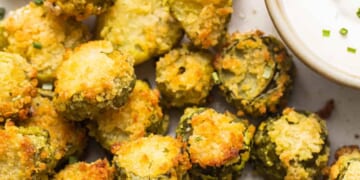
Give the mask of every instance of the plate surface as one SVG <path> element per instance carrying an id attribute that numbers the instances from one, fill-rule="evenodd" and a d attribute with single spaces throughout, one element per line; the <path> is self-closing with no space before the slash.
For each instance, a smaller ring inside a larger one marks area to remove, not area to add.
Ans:
<path id="1" fill-rule="evenodd" d="M 360 19 L 357 15 L 358 8 L 360 8 L 360 1 L 356 0 L 319 0 L 315 1 L 309 0 L 265 0 L 272 19 L 280 34 L 288 45 L 301 60 L 310 67 L 322 75 L 340 83 L 353 87 L 360 88 L 360 32 Z M 339 32 L 342 27 L 348 29 L 348 34 L 344 36 Z M 329 36 L 323 36 L 323 29 L 330 32 Z M 347 48 L 353 48 L 358 51 L 355 53 L 349 52 Z"/>
<path id="2" fill-rule="evenodd" d="M 360 111 L 358 110 L 360 106 L 360 91 L 355 90 L 350 88 L 341 86 L 321 77 L 302 64 L 299 60 L 294 57 L 294 61 L 297 68 L 297 76 L 295 80 L 294 90 L 290 100 L 290 106 L 303 110 L 316 111 L 322 107 L 328 99 L 334 99 L 336 107 L 331 117 L 327 121 L 332 152 L 330 153 L 333 160 L 334 150 L 342 145 L 351 144 L 355 144 L 360 145 L 360 139 L 355 137 L 360 134 Z M 239 31 L 244 32 L 256 29 L 260 29 L 268 34 L 272 34 L 278 36 L 269 16 L 263 0 L 234 0 L 234 11 L 229 28 L 229 32 Z M 136 68 L 136 73 L 139 78 L 148 78 L 154 87 L 155 86 L 154 79 L 154 62 L 150 61 Z M 91 141 L 88 148 L 87 152 L 86 161 L 92 161 L 105 156 L 104 151 L 93 141 Z M 235 111 L 232 107 L 225 103 L 224 99 L 220 96 L 216 96 L 214 101 L 209 105 L 221 112 L 226 110 Z M 9 11 L 17 7 L 24 5 L 30 1 L 24 0 L 19 1 L 9 0 L 0 0 L 0 7 L 4 7 Z M 173 110 L 170 112 L 171 120 L 170 135 L 173 135 L 178 121 L 182 113 L 182 110 Z M 251 167 L 249 164 L 241 179 L 249 180 L 252 179 L 263 179 L 251 172 Z M 340 51 L 337 51 L 336 55 L 341 56 Z M 294 0 L 287 0 L 295 3 Z M 322 37 L 320 28 L 320 38 Z M 254 124 L 258 123 L 253 121 Z"/>

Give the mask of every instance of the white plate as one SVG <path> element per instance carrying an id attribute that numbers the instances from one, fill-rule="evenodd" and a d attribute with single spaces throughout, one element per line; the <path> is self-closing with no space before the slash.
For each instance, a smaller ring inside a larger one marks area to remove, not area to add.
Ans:
<path id="1" fill-rule="evenodd" d="M 360 106 L 360 91 L 338 85 L 327 80 L 319 76 L 310 70 L 294 57 L 294 59 L 297 69 L 297 76 L 295 80 L 294 90 L 290 100 L 290 105 L 298 109 L 313 111 L 317 111 L 328 99 L 334 99 L 336 107 L 331 117 L 327 122 L 332 152 L 331 158 L 333 160 L 334 150 L 342 145 L 351 144 L 355 144 L 360 145 L 360 139 L 356 139 L 354 136 L 360 133 L 360 111 L 358 110 Z M 234 0 L 234 11 L 229 28 L 229 32 L 238 31 L 247 31 L 255 29 L 260 29 L 269 34 L 277 34 L 266 9 L 265 4 L 263 0 Z M 148 62 L 136 68 L 136 72 L 139 78 L 147 78 L 154 86 L 154 62 Z M 86 160 L 91 161 L 105 156 L 104 151 L 93 141 L 91 141 L 87 152 Z M 221 112 L 228 110 L 233 111 L 232 107 L 226 104 L 222 98 L 217 96 L 211 106 Z M 0 6 L 4 7 L 8 10 L 19 7 L 29 1 L 0 0 Z M 171 112 L 171 121 L 170 134 L 173 135 L 179 118 L 182 112 L 177 109 Z M 248 166 L 241 179 L 249 180 L 252 179 L 263 179 L 252 173 L 250 166 Z"/>
<path id="2" fill-rule="evenodd" d="M 310 67 L 321 74 L 337 82 L 360 89 L 360 19 L 357 15 L 357 11 L 360 6 L 360 0 L 315 0 L 265 0 L 271 16 L 280 34 L 288 45 L 301 60 Z M 339 33 L 341 28 L 348 28 L 348 33 L 345 37 Z M 324 29 L 330 31 L 330 37 L 324 37 L 322 33 Z M 348 47 L 357 49 L 357 53 L 352 53 L 347 50 Z"/>

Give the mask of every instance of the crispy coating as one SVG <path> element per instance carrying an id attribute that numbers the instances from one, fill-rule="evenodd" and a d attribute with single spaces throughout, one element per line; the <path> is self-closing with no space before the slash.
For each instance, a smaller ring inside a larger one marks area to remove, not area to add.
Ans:
<path id="1" fill-rule="evenodd" d="M 111 166 L 107 160 L 106 159 L 102 160 L 100 159 L 96 161 L 91 163 L 81 162 L 74 163 L 67 166 L 57 174 L 55 175 L 54 179 L 57 180 L 111 180 L 115 179 L 115 168 Z"/>
<path id="2" fill-rule="evenodd" d="M 148 84 L 140 80 L 137 80 L 134 88 L 127 101 L 123 106 L 116 110 L 109 110 L 96 117 L 88 126 L 90 130 L 90 135 L 95 137 L 102 146 L 109 150 L 115 144 L 121 144 L 126 141 L 133 140 L 147 135 L 151 133 L 162 134 L 167 131 L 169 122 L 168 116 L 164 115 L 159 104 L 159 92 L 156 90 L 151 90 Z"/>
<path id="3" fill-rule="evenodd" d="M 29 127 L 35 126 L 44 129 L 49 132 L 50 140 L 50 144 L 54 150 L 55 163 L 67 158 L 72 155 L 80 155 L 85 147 L 86 145 L 86 132 L 84 128 L 79 127 L 73 122 L 68 121 L 56 113 L 53 103 L 50 99 L 38 96 L 32 100 L 32 115 L 30 119 L 21 123 L 22 126 Z"/>
<path id="4" fill-rule="evenodd" d="M 328 142 L 328 134 L 325 121 L 319 118 L 316 114 L 312 113 L 307 114 L 298 112 L 287 107 L 283 112 L 282 116 L 267 119 L 260 124 L 254 138 L 254 143 L 252 157 L 255 169 L 266 178 L 273 179 L 283 179 L 287 180 L 314 179 L 318 176 L 327 164 L 330 150 Z"/>
<path id="5" fill-rule="evenodd" d="M 0 129 L 0 176 L 2 180 L 8 180 L 21 179 L 25 180 L 40 179 L 47 179 L 47 175 L 51 170 L 48 163 L 52 163 L 53 159 L 52 151 L 48 145 L 49 137 L 46 131 L 36 127 L 31 127 L 27 128 L 19 127 L 14 126 L 12 122 L 7 122 L 4 129 Z"/>
<path id="6" fill-rule="evenodd" d="M 176 131 L 176 135 L 184 141 L 187 145 L 187 150 L 189 153 L 193 167 L 189 172 L 193 179 L 216 179 L 220 177 L 224 180 L 231 180 L 236 178 L 241 172 L 250 157 L 251 142 L 256 128 L 246 120 L 240 120 L 234 115 L 228 112 L 221 114 L 210 108 L 194 108 L 186 108 L 184 115 L 181 117 L 179 125 Z"/>
<path id="7" fill-rule="evenodd" d="M 111 43 L 107 41 L 92 41 L 75 48 L 75 50 L 66 54 L 65 60 L 58 69 L 57 74 L 57 80 L 55 83 L 55 93 L 54 102 L 57 111 L 67 119 L 71 120 L 80 121 L 88 118 L 92 118 L 99 114 L 103 110 L 111 108 L 117 108 L 124 104 L 133 88 L 135 83 L 135 75 L 133 65 L 133 59 L 129 56 L 122 53 L 114 49 Z"/>
<path id="8" fill-rule="evenodd" d="M 9 16 L 0 23 L 0 27 L 4 29 L 4 34 L 7 41 L 7 45 L 4 49 L 5 51 L 19 54 L 28 60 L 38 71 L 37 77 L 42 82 L 52 82 L 55 77 L 55 71 L 62 61 L 66 48 L 72 48 L 83 42 L 87 41 L 90 37 L 87 28 L 82 24 L 70 19 L 66 20 L 63 18 L 54 16 L 43 7 L 30 2 L 31 3 L 10 13 Z"/>
<path id="9" fill-rule="evenodd" d="M 79 21 L 83 20 L 87 18 L 92 15 L 98 15 L 104 12 L 110 8 L 113 5 L 115 0 L 45 0 L 44 4 L 48 8 L 54 13 L 57 15 L 61 15 L 70 17 L 74 17 Z"/>
<path id="10" fill-rule="evenodd" d="M 167 0 L 163 1 L 155 0 L 117 0 L 114 6 L 108 11 L 98 18 L 97 29 L 97 38 L 104 39 L 110 41 L 115 45 L 113 46 L 124 52 L 131 54 L 135 60 L 135 65 L 142 63 L 152 58 L 167 52 L 182 39 L 183 33 L 179 23 L 171 15 Z"/>
<path id="11" fill-rule="evenodd" d="M 329 174 L 329 180 L 353 180 L 360 179 L 360 150 L 359 146 L 355 145 L 351 145 L 353 146 L 344 146 L 340 148 L 336 151 L 336 162 L 333 163 L 330 168 Z"/>
<path id="12" fill-rule="evenodd" d="M 117 170 L 118 180 L 131 180 L 135 179 L 140 180 L 174 180 L 172 179 L 184 180 L 188 178 L 186 172 L 191 166 L 187 153 L 183 153 L 183 145 L 180 141 L 168 136 L 152 135 L 154 136 L 145 137 L 132 141 L 127 142 L 117 148 L 113 162 L 115 165 Z"/>
<path id="13" fill-rule="evenodd" d="M 263 32 L 258 31 L 241 34 L 237 32 L 233 33 L 226 41 L 226 45 L 222 51 L 217 57 L 214 64 L 219 76 L 221 83 L 220 88 L 227 101 L 235 105 L 239 111 L 243 111 L 247 114 L 253 116 L 264 116 L 270 113 L 275 113 L 282 110 L 286 106 L 288 97 L 292 88 L 294 72 L 293 65 L 291 58 L 288 54 L 283 44 L 273 36 L 263 36 Z"/>
<path id="14" fill-rule="evenodd" d="M 211 63 L 212 61 L 212 54 L 206 51 L 194 51 L 185 46 L 182 48 L 172 50 L 156 63 L 156 82 L 166 105 L 176 107 L 182 107 L 188 105 L 197 105 L 205 103 L 207 97 L 213 86 L 212 74 L 214 70 Z"/>
<path id="15" fill-rule="evenodd" d="M 175 17 L 181 24 L 190 40 L 198 47 L 205 48 L 205 49 L 216 46 L 220 42 L 221 38 L 225 35 L 227 27 L 228 22 L 230 21 L 231 13 L 233 12 L 232 5 L 232 0 L 169 0 L 170 4 L 171 10 Z"/>
<path id="16" fill-rule="evenodd" d="M 29 115 L 29 111 L 31 103 L 31 99 L 36 95 L 36 87 L 37 83 L 36 76 L 36 71 L 25 59 L 18 55 L 4 52 L 0 52 L 0 117 L 0 123 L 8 118 L 12 118 L 18 120 L 22 120 L 27 119 Z"/>

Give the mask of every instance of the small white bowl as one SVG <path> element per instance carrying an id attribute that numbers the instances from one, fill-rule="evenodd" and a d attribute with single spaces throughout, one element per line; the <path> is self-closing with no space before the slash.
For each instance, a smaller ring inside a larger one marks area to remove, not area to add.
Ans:
<path id="1" fill-rule="evenodd" d="M 277 30 L 284 41 L 297 57 L 304 63 L 315 71 L 324 76 L 341 84 L 360 89 L 360 17 L 357 16 L 357 12 L 360 7 L 360 0 L 269 0 L 265 0 L 268 11 Z M 348 31 L 347 35 L 343 35 L 339 32 L 341 28 L 346 28 Z M 322 31 L 329 31 L 331 35 L 325 36 Z M 350 52 L 349 48 L 356 49 L 356 52 Z"/>

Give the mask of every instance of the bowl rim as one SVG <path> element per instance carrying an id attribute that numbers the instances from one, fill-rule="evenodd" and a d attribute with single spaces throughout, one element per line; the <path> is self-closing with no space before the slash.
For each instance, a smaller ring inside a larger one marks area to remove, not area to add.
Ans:
<path id="1" fill-rule="evenodd" d="M 296 57 L 307 66 L 311 69 L 324 77 L 337 83 L 343 85 L 356 89 L 360 89 L 360 78 L 340 70 L 336 69 L 337 68 L 326 63 L 320 63 L 325 61 L 310 50 L 312 49 L 307 48 L 304 44 L 296 34 L 294 29 L 290 25 L 285 13 L 282 9 L 280 3 L 281 0 L 265 0 L 266 8 L 275 28 L 279 34 L 281 38 Z"/>

